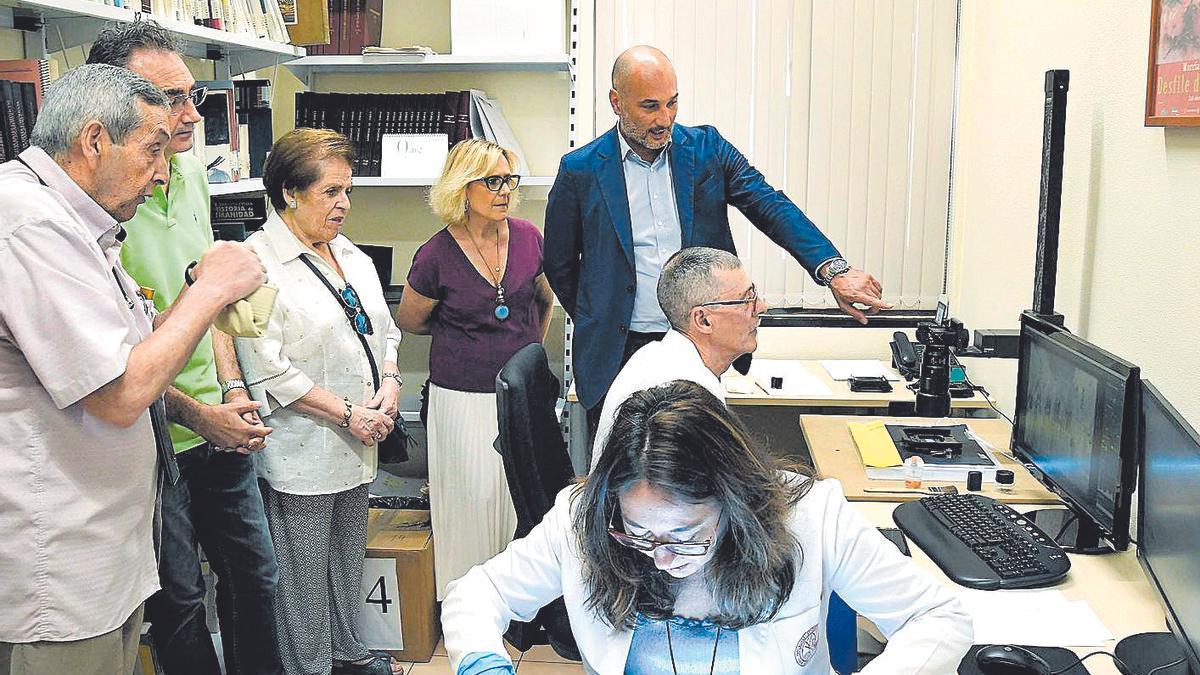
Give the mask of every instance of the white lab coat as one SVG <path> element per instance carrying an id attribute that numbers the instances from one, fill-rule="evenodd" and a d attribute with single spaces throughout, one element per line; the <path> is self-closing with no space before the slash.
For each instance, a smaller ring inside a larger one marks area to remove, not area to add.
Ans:
<path id="1" fill-rule="evenodd" d="M 825 630 L 830 594 L 835 592 L 861 615 L 873 621 L 889 640 L 885 651 L 862 671 L 865 675 L 953 674 L 973 640 L 971 620 L 955 596 L 903 555 L 847 503 L 837 480 L 817 481 L 792 511 L 791 528 L 802 548 L 803 560 L 791 595 L 772 620 L 739 631 L 740 671 L 748 674 L 828 675 L 832 673 Z M 554 507 L 527 537 L 515 541 L 503 552 L 451 584 L 442 611 L 445 644 L 455 672 L 465 656 L 476 651 L 505 655 L 501 636 L 511 620 L 530 620 L 541 607 L 562 594 L 586 672 L 602 675 L 623 674 L 633 631 L 612 629 L 584 606 L 587 594 L 581 575 L 581 562 L 571 521 L 574 504 L 570 486 L 559 493 Z"/>

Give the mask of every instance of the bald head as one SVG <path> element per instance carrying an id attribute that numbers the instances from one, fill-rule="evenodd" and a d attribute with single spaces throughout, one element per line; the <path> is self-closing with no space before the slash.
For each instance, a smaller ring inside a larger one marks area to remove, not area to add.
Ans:
<path id="1" fill-rule="evenodd" d="M 612 72 L 612 88 L 619 93 L 626 91 L 633 78 L 643 78 L 669 75 L 671 80 L 675 80 L 675 72 L 672 64 L 666 55 L 660 50 L 654 47 L 646 45 L 638 45 L 625 50 L 615 60 Z"/>
<path id="2" fill-rule="evenodd" d="M 626 50 L 617 57 L 613 67 L 613 84 L 609 94 L 611 107 L 618 118 L 621 133 L 634 151 L 646 161 L 652 161 L 669 143 L 677 110 L 678 94 L 676 74 L 670 61 L 663 52 L 651 46 L 639 45 Z"/>

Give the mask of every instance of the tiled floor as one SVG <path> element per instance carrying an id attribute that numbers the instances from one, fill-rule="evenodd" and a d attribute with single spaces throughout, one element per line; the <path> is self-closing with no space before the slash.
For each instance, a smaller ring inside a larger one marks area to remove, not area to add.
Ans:
<path id="1" fill-rule="evenodd" d="M 509 653 L 515 664 L 519 675 L 582 675 L 584 671 L 581 664 L 565 660 L 557 655 L 549 646 L 541 645 L 532 648 L 523 654 L 509 647 Z M 449 662 L 443 645 L 440 641 L 429 663 L 406 664 L 406 673 L 413 675 L 452 675 Z"/>

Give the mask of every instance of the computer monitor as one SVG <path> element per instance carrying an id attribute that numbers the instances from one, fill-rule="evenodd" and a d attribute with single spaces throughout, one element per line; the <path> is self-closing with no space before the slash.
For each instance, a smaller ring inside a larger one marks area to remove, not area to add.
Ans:
<path id="1" fill-rule="evenodd" d="M 1022 317 L 1022 323 L 1012 449 L 1017 458 L 1033 466 L 1035 476 L 1064 499 L 1071 510 L 1049 509 L 1030 513 L 1031 518 L 1068 552 L 1099 553 L 1127 549 L 1131 499 L 1137 470 L 1138 368 L 1028 311 Z"/>
<path id="2" fill-rule="evenodd" d="M 1139 501 L 1137 518 L 1139 538 L 1137 556 L 1164 608 L 1172 640 L 1152 639 L 1157 634 L 1143 634 L 1123 641 L 1118 647 L 1118 655 L 1151 667 L 1175 662 L 1184 656 L 1192 674 L 1200 673 L 1200 510 L 1200 492 L 1196 489 L 1200 474 L 1200 435 L 1152 384 L 1143 381 L 1141 399 Z"/>
<path id="3" fill-rule="evenodd" d="M 392 259 L 393 247 L 376 245 L 358 244 L 358 248 L 368 255 L 371 259 L 374 265 L 382 287 L 385 293 L 392 283 Z"/>

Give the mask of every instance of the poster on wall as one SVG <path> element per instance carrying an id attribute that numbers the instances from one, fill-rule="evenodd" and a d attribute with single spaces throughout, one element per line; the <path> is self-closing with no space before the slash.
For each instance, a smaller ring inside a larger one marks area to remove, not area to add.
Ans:
<path id="1" fill-rule="evenodd" d="M 1149 50 L 1145 126 L 1200 126 L 1200 0 L 1152 0 L 1151 30 Z"/>

